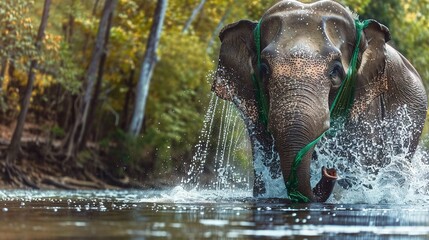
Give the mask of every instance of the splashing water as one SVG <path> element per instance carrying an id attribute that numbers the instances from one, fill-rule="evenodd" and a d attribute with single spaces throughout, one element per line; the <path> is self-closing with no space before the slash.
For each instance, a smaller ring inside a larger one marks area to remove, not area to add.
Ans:
<path id="1" fill-rule="evenodd" d="M 333 203 L 367 203 L 374 204 L 381 203 L 398 204 L 421 203 L 429 203 L 429 170 L 428 155 L 423 146 L 429 139 L 423 140 L 412 158 L 407 160 L 411 134 L 414 124 L 405 107 L 398 111 L 398 119 L 394 121 L 386 121 L 381 123 L 381 128 L 386 127 L 397 129 L 394 133 L 373 138 L 366 136 L 376 133 L 380 124 L 364 123 L 362 129 L 351 136 L 349 132 L 337 131 L 334 136 L 326 137 L 320 141 L 315 150 L 318 157 L 311 164 L 311 182 L 313 187 L 320 179 L 320 170 L 322 166 L 335 168 L 340 178 L 328 202 Z M 188 172 L 188 178 L 182 181 L 186 189 L 193 189 L 189 192 L 179 187 L 173 190 L 183 195 L 182 190 L 198 197 L 206 194 L 228 199 L 235 194 L 248 197 L 252 196 L 252 190 L 254 169 L 262 173 L 262 177 L 269 187 L 262 198 L 283 198 L 288 195 L 282 177 L 272 176 L 261 158 L 252 163 L 251 146 L 245 126 L 233 104 L 226 101 L 221 101 L 213 94 L 206 114 L 198 145 Z M 381 140 L 391 146 L 388 150 L 380 141 Z M 213 176 L 207 178 L 207 172 L 211 172 Z M 370 164 L 376 159 L 377 165 Z M 380 158 L 380 152 L 386 156 Z M 353 137 L 353 141 L 348 140 Z"/>
<path id="2" fill-rule="evenodd" d="M 388 127 L 395 130 L 384 136 L 378 136 L 375 140 L 366 134 L 376 133 L 378 124 L 364 123 L 363 129 L 356 134 L 352 134 L 339 131 L 331 138 L 322 140 L 315 149 L 318 159 L 312 162 L 311 171 L 311 180 L 313 187 L 320 178 L 320 170 L 322 166 L 334 167 L 338 171 L 339 179 L 328 202 L 333 203 L 365 203 L 376 204 L 381 203 L 396 204 L 429 203 L 429 168 L 427 152 L 423 148 L 423 140 L 412 158 L 410 158 L 409 148 L 411 136 L 411 132 L 415 125 L 408 114 L 406 106 L 398 110 L 398 118 L 394 121 L 385 121 L 381 123 L 381 128 Z M 384 153 L 386 157 L 380 157 L 380 151 Z M 382 138 L 385 144 L 378 142 Z"/>
<path id="3" fill-rule="evenodd" d="M 190 169 L 188 170 L 188 174 L 189 178 L 181 180 L 185 184 L 193 183 L 198 185 L 200 176 L 203 172 L 205 163 L 206 163 L 208 151 L 210 144 L 211 131 L 213 123 L 215 110 L 217 105 L 218 99 L 214 94 L 212 94 L 208 109 L 206 114 L 204 118 L 203 127 L 200 134 L 198 143 L 196 146 L 196 151 L 191 162 Z"/>
<path id="4" fill-rule="evenodd" d="M 259 198 L 288 198 L 288 194 L 281 171 L 280 166 L 279 159 L 279 155 L 272 149 L 272 153 L 273 157 L 272 159 L 266 160 L 264 155 L 260 153 L 255 155 L 255 159 L 253 165 L 256 173 L 258 174 L 265 184 L 265 193 L 259 196 Z M 263 148 L 259 142 L 256 142 L 254 147 L 261 149 Z M 276 161 L 279 162 L 272 167 L 274 168 L 269 168 L 272 163 L 269 161 Z"/>
<path id="5" fill-rule="evenodd" d="M 186 189 L 224 190 L 243 189 L 250 191 L 250 185 L 253 172 L 249 166 L 251 163 L 250 146 L 245 128 L 234 105 L 230 102 L 224 101 L 219 102 L 217 98 L 213 92 L 204 120 L 203 126 L 195 152 L 188 173 L 188 178 L 181 180 Z"/>

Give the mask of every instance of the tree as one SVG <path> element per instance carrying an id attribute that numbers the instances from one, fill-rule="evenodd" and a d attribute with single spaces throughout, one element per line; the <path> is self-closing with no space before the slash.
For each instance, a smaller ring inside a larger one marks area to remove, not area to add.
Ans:
<path id="1" fill-rule="evenodd" d="M 22 134 L 26 116 L 29 108 L 35 77 L 35 73 L 38 64 L 36 59 L 32 59 L 30 65 L 28 76 L 28 81 L 21 105 L 21 110 L 19 114 L 17 123 L 12 137 L 11 142 L 8 148 L 6 159 L 6 169 L 10 179 L 12 175 L 11 169 L 13 169 L 13 164 L 16 160 L 17 154 L 20 148 L 20 141 Z M 42 17 L 37 36 L 35 46 L 37 51 L 41 51 L 42 44 L 49 15 L 51 0 L 45 0 Z"/>
<path id="2" fill-rule="evenodd" d="M 207 0 L 201 0 L 198 6 L 195 8 L 194 9 L 191 15 L 185 24 L 183 29 L 182 31 L 183 33 L 187 33 L 192 23 L 200 12 L 201 12 L 203 8 L 206 1 Z"/>
<path id="3" fill-rule="evenodd" d="M 168 3 L 168 0 L 158 0 L 153 19 L 153 22 L 149 37 L 145 54 L 141 69 L 139 81 L 137 85 L 136 93 L 135 106 L 131 122 L 129 129 L 129 133 L 136 136 L 140 133 L 144 117 L 145 107 L 149 90 L 150 81 L 157 61 L 156 49 L 157 50 L 161 34 L 163 24 Z"/>
<path id="4" fill-rule="evenodd" d="M 101 56 L 99 65 L 98 70 L 98 74 L 94 91 L 94 94 L 89 105 L 88 116 L 87 114 L 86 120 L 87 124 L 82 127 L 78 140 L 79 148 L 82 148 L 86 140 L 90 130 L 94 121 L 96 111 L 102 83 L 104 71 L 105 64 L 107 57 L 107 47 L 109 40 L 112 21 L 113 16 L 113 12 L 111 12 L 108 18 L 107 30 L 105 36 L 105 40 L 104 49 Z"/>
<path id="5" fill-rule="evenodd" d="M 106 47 L 106 36 L 108 36 L 109 18 L 111 19 L 112 15 L 118 1 L 116 0 L 105 1 L 102 15 L 100 20 L 94 48 L 89 66 L 86 73 L 84 95 L 79 99 L 80 101 L 79 107 L 76 119 L 72 130 L 67 148 L 67 157 L 74 156 L 79 149 L 83 146 L 86 141 L 84 137 L 87 130 L 88 118 L 90 115 L 91 104 L 94 93 L 99 65 Z"/>

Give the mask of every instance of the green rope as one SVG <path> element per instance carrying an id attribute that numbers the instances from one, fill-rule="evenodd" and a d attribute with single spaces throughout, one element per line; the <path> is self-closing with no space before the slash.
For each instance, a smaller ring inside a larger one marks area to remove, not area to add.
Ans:
<path id="1" fill-rule="evenodd" d="M 357 68 L 359 52 L 359 46 L 361 39 L 363 30 L 369 25 L 370 21 L 366 20 L 362 22 L 355 18 L 356 36 L 356 43 L 346 76 L 342 83 L 334 100 L 330 108 L 330 113 L 331 125 L 339 119 L 345 119 L 348 115 L 353 104 L 356 81 Z M 328 129 L 318 137 L 299 151 L 296 156 L 292 165 L 290 175 L 286 186 L 290 200 L 294 202 L 309 202 L 310 199 L 298 191 L 298 184 L 297 169 L 305 155 L 313 148 L 328 131 L 332 131 L 332 129 Z M 259 21 L 254 31 L 254 35 L 257 53 L 257 74 L 253 74 L 252 80 L 255 88 L 259 111 L 259 116 L 264 125 L 267 126 L 268 118 L 268 105 L 265 97 L 263 93 L 262 84 L 260 76 L 261 53 L 260 38 L 260 21 Z"/>
<path id="2" fill-rule="evenodd" d="M 292 165 L 291 170 L 289 177 L 289 179 L 286 185 L 286 186 L 290 200 L 294 202 L 305 202 L 305 203 L 310 201 L 308 198 L 298 191 L 298 184 L 297 169 L 300 164 L 301 163 L 303 158 L 311 148 L 315 146 L 324 135 L 325 135 L 326 131 L 323 133 L 317 138 L 313 141 L 308 144 L 298 152 L 296 156 Z"/>
<path id="3" fill-rule="evenodd" d="M 255 91 L 255 94 L 259 112 L 259 118 L 266 128 L 267 128 L 268 122 L 268 103 L 264 93 L 263 83 L 261 77 L 261 36 L 260 29 L 261 21 L 259 21 L 253 32 L 256 47 L 257 57 L 257 69 L 255 73 L 253 73 L 252 78 L 253 83 Z"/>
<path id="4" fill-rule="evenodd" d="M 351 108 L 353 104 L 356 81 L 357 67 L 359 52 L 359 44 L 361 40 L 362 34 L 363 29 L 369 26 L 370 20 L 366 20 L 362 22 L 357 19 L 355 20 L 356 32 L 357 35 L 355 48 L 353 53 L 345 79 L 341 85 L 337 95 L 332 104 L 330 110 L 330 117 L 336 119 L 342 117 L 347 117 Z"/>

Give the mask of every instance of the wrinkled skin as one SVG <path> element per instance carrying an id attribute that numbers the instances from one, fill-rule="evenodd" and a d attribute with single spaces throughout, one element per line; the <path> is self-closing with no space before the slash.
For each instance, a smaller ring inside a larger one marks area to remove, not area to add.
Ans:
<path id="1" fill-rule="evenodd" d="M 252 84 L 252 74 L 257 68 L 257 59 L 255 42 L 253 32 L 257 22 L 243 20 L 226 26 L 220 34 L 221 46 L 217 73 L 212 89 L 220 98 L 234 102 L 241 113 L 247 127 L 253 147 L 254 160 L 262 158 L 265 164 L 273 175 L 282 174 L 286 183 L 288 179 L 292 163 L 298 151 L 316 138 L 330 127 L 329 108 L 347 71 L 357 37 L 353 15 L 341 5 L 332 1 L 321 1 L 310 4 L 305 4 L 295 1 L 281 1 L 269 9 L 261 18 L 261 43 L 262 77 L 269 105 L 268 122 L 268 130 L 259 120 L 254 88 Z M 422 130 L 426 114 L 427 104 L 426 93 L 419 75 L 407 60 L 387 43 L 390 38 L 389 30 L 383 25 L 373 20 L 363 32 L 359 47 L 360 47 L 355 99 L 345 130 L 350 132 L 358 130 L 362 121 L 371 121 L 376 124 L 382 121 L 396 118 L 398 107 L 406 105 L 409 114 L 415 124 L 411 134 L 409 149 L 410 156 L 414 153 Z M 314 149 L 310 149 L 298 168 L 298 190 L 312 201 L 324 201 L 329 197 L 336 179 L 335 169 L 322 169 L 322 180 L 313 189 L 310 185 L 310 163 Z M 376 131 L 368 134 L 368 138 L 385 145 L 389 149 L 388 143 L 383 143 L 382 136 L 394 133 L 387 127 L 381 127 Z M 259 171 L 255 170 L 254 196 L 264 194 L 266 187 Z M 376 159 L 368 159 L 369 164 L 378 164 Z"/>

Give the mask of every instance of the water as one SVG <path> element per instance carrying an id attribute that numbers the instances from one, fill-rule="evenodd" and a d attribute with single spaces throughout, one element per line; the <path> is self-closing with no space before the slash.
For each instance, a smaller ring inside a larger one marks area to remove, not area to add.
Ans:
<path id="1" fill-rule="evenodd" d="M 121 191 L 0 191 L 0 230 L 2 239 L 13 239 L 94 238 L 109 239 L 113 238 L 126 239 L 251 239 L 256 238 L 285 239 L 429 239 L 429 204 L 401 205 L 341 204 L 293 204 L 277 199 L 256 199 L 251 197 L 249 191 L 242 190 L 228 191 L 216 190 L 188 191 L 178 186 L 173 189 L 158 191 L 145 191 L 141 190 Z"/>
<path id="2" fill-rule="evenodd" d="M 252 197 L 253 168 L 251 164 L 250 146 L 244 126 L 231 103 L 220 101 L 212 96 L 196 151 L 188 170 L 188 177 L 182 180 L 176 188 L 163 190 L 97 191 L 38 191 L 8 190 L 0 191 L 0 239 L 55 239 L 72 238 L 167 239 L 326 239 L 429 239 L 429 168 L 427 152 L 420 147 L 412 160 L 404 162 L 407 151 L 389 156 L 389 160 L 381 167 L 373 169 L 376 174 L 366 175 L 364 165 L 351 163 L 341 153 L 349 150 L 357 160 L 360 153 L 373 154 L 365 149 L 361 151 L 366 139 L 358 139 L 351 148 L 331 151 L 329 147 L 341 138 L 341 132 L 333 139 L 323 139 L 317 147 L 318 161 L 312 162 L 311 171 L 313 184 L 319 180 L 321 166 L 336 167 L 341 178 L 354 181 L 348 190 L 337 185 L 327 203 L 303 204 L 293 204 L 282 198 L 275 198 L 280 191 L 268 191 L 275 194 L 261 199 Z M 410 124 L 405 113 L 397 129 L 406 132 Z M 390 139 L 406 149 L 407 143 L 406 139 Z M 281 188 L 276 177 L 272 183 Z"/>
<path id="3" fill-rule="evenodd" d="M 199 187 L 206 189 L 220 190 L 223 189 L 233 189 L 237 187 L 246 187 L 250 189 L 250 183 L 254 174 L 252 169 L 250 144 L 247 138 L 247 133 L 244 124 L 241 119 L 232 103 L 221 100 L 212 93 L 211 99 L 204 119 L 203 126 L 195 152 L 188 171 L 188 177 L 182 180 L 183 184 L 190 186 L 190 188 Z M 207 178 L 211 174 L 209 180 Z"/>
<path id="4" fill-rule="evenodd" d="M 404 204 L 429 203 L 429 169 L 427 144 L 428 136 L 423 138 L 414 155 L 408 161 L 409 151 L 409 139 L 411 139 L 411 131 L 414 127 L 413 120 L 409 117 L 406 107 L 398 109 L 398 118 L 392 121 L 381 122 L 381 126 L 395 126 L 395 130 L 383 137 L 383 141 L 388 144 L 389 148 L 382 144 L 378 144 L 364 134 L 357 133 L 350 144 L 340 145 L 351 137 L 349 133 L 337 132 L 335 137 L 328 139 L 323 139 L 315 150 L 318 154 L 318 159 L 312 163 L 311 172 L 313 187 L 320 178 L 320 170 L 322 166 L 334 167 L 337 171 L 339 176 L 339 182 L 346 180 L 349 184 L 345 190 L 344 184 L 337 184 L 328 203 L 354 203 L 359 202 L 375 204 Z M 364 131 L 377 131 L 377 124 L 366 123 Z M 379 157 L 379 149 L 386 152 L 384 157 Z M 376 166 L 372 162 L 377 162 Z M 337 146 L 333 148 L 328 146 Z"/>

